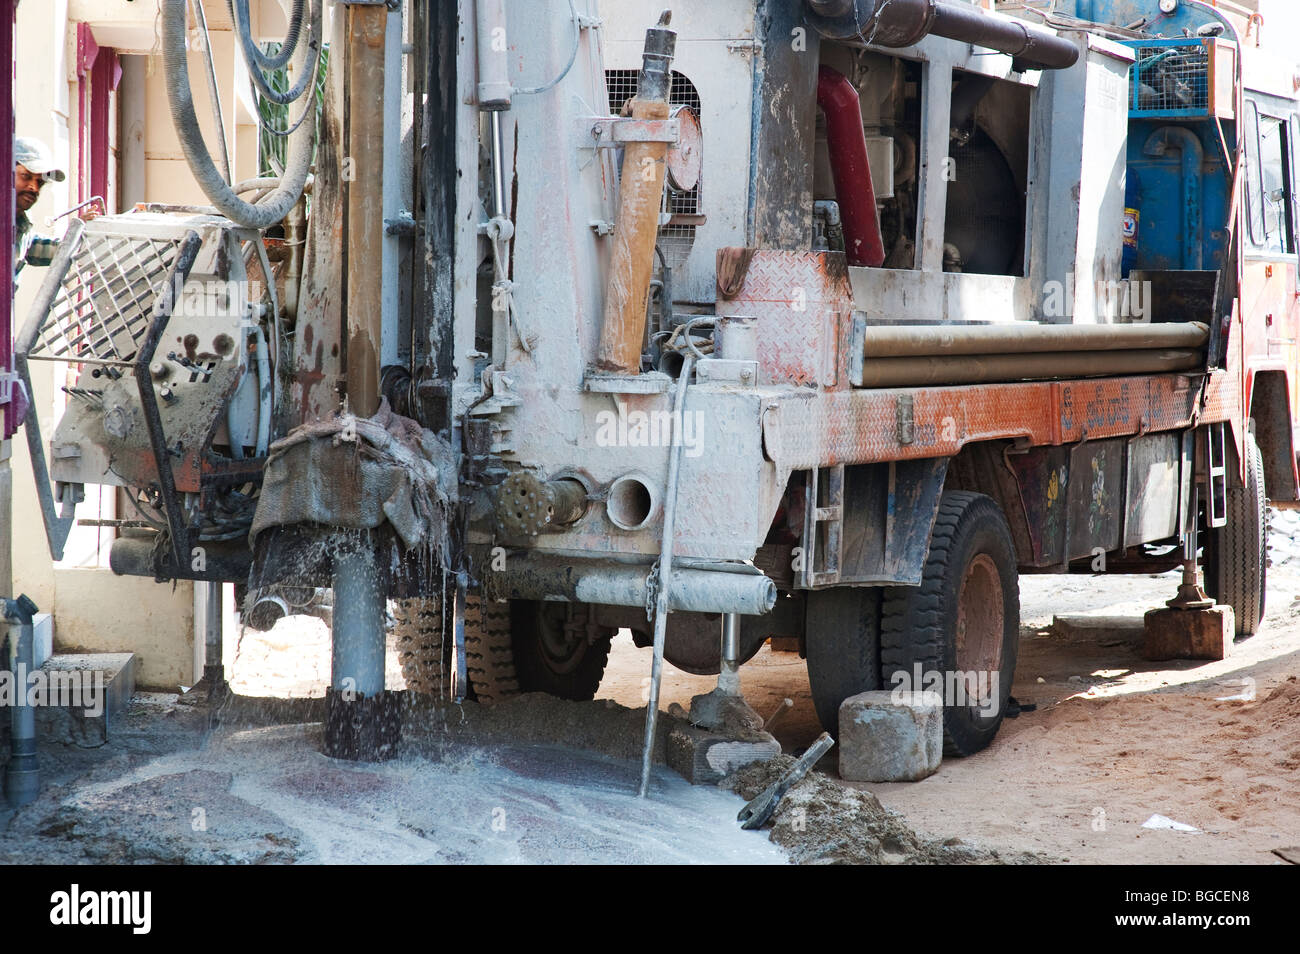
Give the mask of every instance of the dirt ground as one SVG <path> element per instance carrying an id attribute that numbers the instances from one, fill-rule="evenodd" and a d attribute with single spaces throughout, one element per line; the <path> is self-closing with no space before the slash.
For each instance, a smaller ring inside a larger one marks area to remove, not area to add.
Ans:
<path id="1" fill-rule="evenodd" d="M 1260 634 L 1237 643 L 1228 661 L 1148 663 L 1137 654 L 1143 614 L 1173 596 L 1178 575 L 1089 577 L 1052 575 L 1022 577 L 1022 639 L 1013 696 L 1036 709 L 1006 721 L 992 748 L 972 758 L 945 761 L 936 775 L 920 783 L 852 784 L 903 815 L 922 834 L 941 841 L 953 838 L 1003 852 L 1033 852 L 1047 860 L 1083 863 L 1277 863 L 1273 850 L 1300 844 L 1300 580 L 1300 514 L 1273 511 L 1267 621 Z M 771 727 L 788 753 L 799 753 L 822 731 L 812 706 L 804 662 L 797 654 L 764 650 L 741 670 L 746 699 L 765 717 L 776 713 L 786 697 L 795 703 Z M 308 620 L 293 631 L 315 649 L 286 657 L 290 645 L 246 641 L 236 673 L 265 672 L 284 680 L 289 658 L 318 660 L 310 674 L 302 671 L 292 689 L 302 694 L 321 693 L 328 674 L 328 635 L 323 625 Z M 645 704 L 650 655 L 623 633 L 616 640 L 599 696 L 633 708 Z M 663 708 L 713 688 L 713 678 L 691 676 L 667 666 L 662 695 Z M 1141 827 L 1154 814 L 1198 828 L 1198 834 Z M 271 687 L 248 681 L 244 690 L 261 694 Z M 818 767 L 835 773 L 834 751 Z"/>
<path id="2" fill-rule="evenodd" d="M 293 616 L 263 635 L 249 630 L 226 641 L 226 668 L 241 699 L 214 711 L 180 703 L 175 694 L 142 693 L 109 745 L 94 750 L 44 739 L 41 758 L 48 785 L 39 802 L 0 821 L 0 860 L 250 862 L 337 861 L 859 862 L 1281 863 L 1272 852 L 1300 842 L 1300 514 L 1274 514 L 1267 624 L 1222 662 L 1147 663 L 1137 653 L 1142 614 L 1172 596 L 1177 577 L 1023 576 L 1021 649 L 1013 695 L 1030 710 L 1006 722 L 991 748 L 971 758 L 945 761 L 936 775 L 919 783 L 866 785 L 839 782 L 833 750 L 783 804 L 770 838 L 738 831 L 734 818 L 741 801 L 721 788 L 692 787 L 662 766 L 656 767 L 650 803 L 633 799 L 650 656 L 624 633 L 616 639 L 597 703 L 575 704 L 532 695 L 491 711 L 475 705 L 407 711 L 401 758 L 381 765 L 348 765 L 319 755 L 321 702 L 329 674 L 329 632 L 321 620 Z M 766 647 L 741 672 L 746 699 L 765 717 L 794 702 L 771 726 L 787 753 L 799 754 L 819 733 L 802 658 Z M 714 679 L 689 675 L 665 668 L 662 708 L 713 688 Z M 791 762 L 784 760 L 729 781 L 729 787 L 750 798 Z M 1196 832 L 1143 828 L 1154 814 L 1194 827 Z M 389 686 L 402 687 L 400 668 L 390 645 Z"/>

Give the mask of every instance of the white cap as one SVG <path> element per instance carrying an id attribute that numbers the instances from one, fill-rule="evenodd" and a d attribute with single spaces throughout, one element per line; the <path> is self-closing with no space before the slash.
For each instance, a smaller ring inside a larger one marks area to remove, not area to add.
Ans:
<path id="1" fill-rule="evenodd" d="M 66 177 L 65 172 L 57 166 L 50 150 L 43 141 L 33 137 L 15 137 L 14 142 L 14 164 L 21 164 L 32 173 L 40 175 L 48 181 L 63 182 Z"/>

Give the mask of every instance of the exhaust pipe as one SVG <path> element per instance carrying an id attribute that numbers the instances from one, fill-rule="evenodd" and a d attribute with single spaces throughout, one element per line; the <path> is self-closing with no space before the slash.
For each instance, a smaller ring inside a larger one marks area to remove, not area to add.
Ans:
<path id="1" fill-rule="evenodd" d="M 865 38 L 876 45 L 892 48 L 911 46 L 932 34 L 1013 55 L 1017 69 L 1067 69 L 1077 62 L 1079 53 L 1075 44 L 1044 28 L 1001 15 L 986 13 L 966 3 L 947 3 L 940 0 L 805 0 L 809 23 L 824 36 L 838 40 Z"/>
<path id="2" fill-rule="evenodd" d="M 858 93 L 847 78 L 829 66 L 821 66 L 816 100 L 826 116 L 828 150 L 836 196 L 842 218 L 847 262 L 853 266 L 880 267 L 886 258 L 876 202 Z"/>

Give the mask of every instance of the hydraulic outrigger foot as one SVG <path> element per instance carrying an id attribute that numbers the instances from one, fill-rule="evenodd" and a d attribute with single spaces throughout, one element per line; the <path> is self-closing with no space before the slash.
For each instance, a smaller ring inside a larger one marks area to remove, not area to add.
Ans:
<path id="1" fill-rule="evenodd" d="M 668 764 L 694 784 L 715 783 L 742 766 L 759 761 L 766 761 L 780 754 L 781 748 L 774 736 L 764 730 L 764 719 L 745 702 L 740 690 L 739 671 L 739 615 L 723 614 L 721 665 L 717 687 L 710 692 L 693 697 L 689 714 L 676 706 L 671 714 L 684 722 L 669 734 L 667 752 Z"/>
<path id="2" fill-rule="evenodd" d="M 1142 655 L 1147 660 L 1187 659 L 1223 660 L 1229 655 L 1235 633 L 1235 616 L 1231 606 L 1217 605 L 1204 591 L 1197 562 L 1197 529 L 1193 520 L 1191 527 L 1184 537 L 1183 579 L 1176 596 L 1167 602 L 1167 608 L 1148 612 L 1144 619 L 1145 633 Z"/>
<path id="3" fill-rule="evenodd" d="M 194 587 L 203 612 L 202 624 L 204 632 L 204 667 L 201 680 L 182 696 L 182 702 L 194 704 L 221 705 L 230 696 L 231 690 L 225 677 L 223 661 L 223 613 L 222 596 L 223 584 L 218 582 L 196 581 Z"/>

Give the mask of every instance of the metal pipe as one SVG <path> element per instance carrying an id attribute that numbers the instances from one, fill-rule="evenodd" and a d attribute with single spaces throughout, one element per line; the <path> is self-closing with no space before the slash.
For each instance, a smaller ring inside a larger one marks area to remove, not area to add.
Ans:
<path id="1" fill-rule="evenodd" d="M 505 217 L 504 151 L 503 134 L 500 111 L 492 111 L 491 116 L 491 139 L 493 186 L 493 213 L 495 218 L 500 219 Z"/>
<path id="2" fill-rule="evenodd" d="M 858 92 L 846 77 L 828 66 L 820 66 L 816 101 L 826 116 L 827 144 L 834 186 L 842 220 L 848 264 L 855 266 L 879 267 L 886 259 L 868 154 Z"/>
<path id="3" fill-rule="evenodd" d="M 599 370 L 628 374 L 639 373 L 647 318 L 647 309 L 666 174 L 667 142 L 633 142 L 626 144 L 619 187 L 620 197 L 613 239 L 603 321 L 595 365 Z M 667 29 L 671 14 L 666 11 L 657 26 L 647 31 L 637 96 L 631 101 L 631 117 L 638 120 L 667 120 L 671 112 L 668 100 L 671 83 L 671 65 L 675 51 L 676 33 Z"/>
<path id="4" fill-rule="evenodd" d="M 681 441 L 675 441 L 670 449 L 666 496 L 654 607 L 653 659 L 642 755 L 642 769 L 638 797 L 645 798 L 648 792 L 665 647 L 667 618 L 670 611 L 670 597 L 673 581 L 673 559 L 675 539 L 675 523 L 681 454 Z M 673 414 L 673 433 L 679 435 L 682 431 L 687 390 L 694 367 L 695 355 L 687 353 L 677 383 Z M 647 50 L 651 43 L 647 39 Z"/>
<path id="5" fill-rule="evenodd" d="M 40 792 L 39 771 L 37 760 L 34 710 L 27 702 L 29 680 L 34 670 L 34 633 L 33 618 L 38 608 L 27 596 L 21 596 L 17 599 L 4 599 L 4 617 L 9 625 L 8 647 L 8 668 L 13 677 L 14 694 L 10 709 L 11 727 L 11 755 L 5 771 L 5 792 L 9 804 L 16 808 L 34 801 Z"/>
<path id="6" fill-rule="evenodd" d="M 478 83 L 477 91 L 479 108 L 483 110 L 498 111 L 511 108 L 513 88 L 509 80 L 507 25 L 504 0 L 475 0 Z"/>
<path id="7" fill-rule="evenodd" d="M 810 24 L 823 35 L 836 40 L 856 40 L 883 47 L 898 48 L 914 45 L 931 34 L 972 44 L 1012 55 L 1019 69 L 1066 69 L 1077 63 L 1079 51 L 1073 42 L 1045 28 L 995 13 L 987 13 L 966 2 L 949 3 L 938 0 L 805 0 Z"/>
<path id="8" fill-rule="evenodd" d="M 202 618 L 196 627 L 202 629 L 204 649 L 204 669 L 202 676 L 210 688 L 218 686 L 224 682 L 222 631 L 223 614 L 222 597 L 223 584 L 219 582 L 199 581 L 195 583 L 196 594 L 201 602 Z"/>
<path id="9" fill-rule="evenodd" d="M 1208 341 L 1209 330 L 1205 323 L 1091 325 L 1048 325 L 1018 323 L 1012 324 L 969 326 L 938 325 L 928 326 L 868 326 L 865 335 L 865 356 L 867 360 L 900 357 L 943 357 L 963 355 L 993 355 L 1085 351 L 1124 351 L 1175 348 L 1204 348 Z"/>
<path id="10" fill-rule="evenodd" d="M 387 18 L 384 40 L 383 67 L 382 218 L 386 221 L 398 218 L 411 204 L 405 194 L 405 181 L 402 171 L 403 97 L 402 78 L 402 42 L 404 5 L 390 12 Z M 381 324 L 381 366 L 397 365 L 400 360 L 400 282 L 399 267 L 405 242 L 403 238 L 385 228 L 382 233 L 380 318 Z"/>
<path id="11" fill-rule="evenodd" d="M 343 546 L 336 555 L 333 576 L 334 599 L 332 621 L 331 687 L 347 701 L 378 698 L 384 691 L 385 661 L 385 644 L 384 623 L 386 612 L 385 597 L 373 553 L 363 546 Z"/>
<path id="12" fill-rule="evenodd" d="M 202 570 L 195 570 L 189 559 L 178 565 L 170 549 L 155 553 L 155 538 L 151 536 L 139 537 L 119 537 L 113 541 L 110 551 L 110 568 L 115 575 L 139 576 L 160 580 L 187 579 L 221 581 L 247 581 L 252 561 L 252 553 L 245 540 L 230 542 L 204 542 L 205 560 Z"/>
<path id="13" fill-rule="evenodd" d="M 493 590 L 502 598 L 536 600 L 554 599 L 608 605 L 645 607 L 647 600 L 646 567 L 633 564 L 594 564 L 584 567 L 574 560 L 549 559 L 536 556 L 512 555 L 503 570 L 492 575 Z M 677 567 L 668 588 L 671 609 L 675 611 L 709 613 L 738 613 L 742 615 L 765 615 L 776 604 L 776 585 L 771 579 L 759 573 L 735 573 Z"/>
<path id="14" fill-rule="evenodd" d="M 1204 150 L 1198 136 L 1188 128 L 1175 126 L 1164 126 L 1151 133 L 1144 145 L 1143 152 L 1146 157 L 1160 158 L 1165 156 L 1172 145 L 1181 152 L 1183 203 L 1183 222 L 1182 226 L 1183 252 L 1182 268 L 1186 270 L 1201 270 L 1203 261 L 1202 206 L 1202 168 L 1204 160 Z"/>
<path id="15" fill-rule="evenodd" d="M 719 692 L 734 696 L 740 696 L 739 659 L 739 642 L 740 616 L 735 613 L 725 613 L 722 618 L 721 664 L 717 687 Z"/>
<path id="16" fill-rule="evenodd" d="M 858 387 L 885 388 L 916 386 L 943 386 L 1000 382 L 1050 380 L 1059 378 L 1113 376 L 1167 373 L 1195 370 L 1204 366 L 1204 351 L 1188 349 L 1081 353 L 1059 352 L 1012 355 L 977 355 L 946 357 L 909 357 L 887 358 L 865 362 Z"/>
<path id="17" fill-rule="evenodd" d="M 933 35 L 972 44 L 1012 55 L 1017 68 L 1064 69 L 1072 67 L 1078 61 L 1079 49 L 1073 42 L 1043 28 L 1017 19 L 987 13 L 965 2 L 956 3 L 934 2 Z"/>

